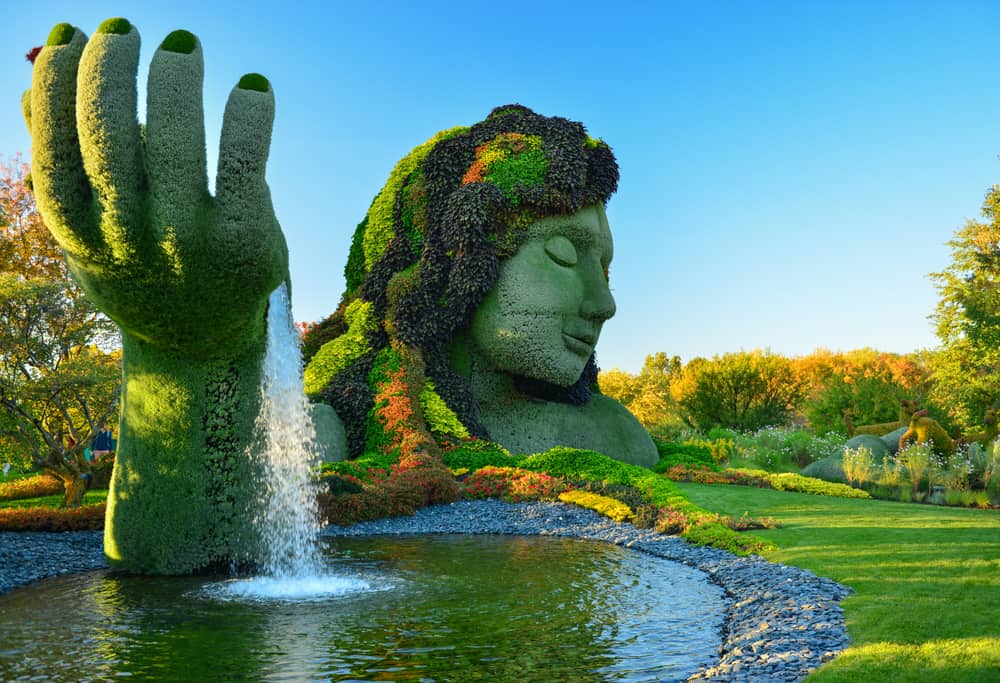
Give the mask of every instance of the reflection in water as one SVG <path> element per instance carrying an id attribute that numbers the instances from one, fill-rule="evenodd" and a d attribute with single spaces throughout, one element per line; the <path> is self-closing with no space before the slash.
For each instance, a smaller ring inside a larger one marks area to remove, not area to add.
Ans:
<path id="1" fill-rule="evenodd" d="M 53 580 L 0 597 L 0 681 L 34 676 L 53 681 L 108 680 L 130 675 L 137 680 L 184 681 L 333 681 L 356 680 L 435 681 L 506 680 L 555 681 L 681 680 L 715 656 L 723 608 L 720 591 L 695 570 L 600 543 L 540 537 L 441 536 L 331 540 L 328 549 L 328 572 L 367 583 L 374 590 L 344 593 L 321 601 L 302 602 L 220 599 L 212 595 L 213 582 L 197 577 L 127 577 L 98 572 Z"/>

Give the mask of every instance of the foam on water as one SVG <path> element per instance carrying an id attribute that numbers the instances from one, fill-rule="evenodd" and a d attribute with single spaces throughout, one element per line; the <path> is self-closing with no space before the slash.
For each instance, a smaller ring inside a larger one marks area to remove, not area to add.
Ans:
<path id="1" fill-rule="evenodd" d="M 212 597 L 223 600 L 245 601 L 314 602 L 383 589 L 359 578 L 317 575 L 313 576 L 273 577 L 265 576 L 227 581 L 206 586 L 205 592 Z"/>

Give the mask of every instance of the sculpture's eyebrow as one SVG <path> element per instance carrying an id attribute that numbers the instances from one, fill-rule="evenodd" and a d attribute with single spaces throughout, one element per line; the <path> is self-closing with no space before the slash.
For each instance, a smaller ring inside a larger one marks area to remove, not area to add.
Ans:
<path id="1" fill-rule="evenodd" d="M 576 220 L 569 220 L 559 226 L 564 235 L 579 247 L 585 249 L 598 248 L 607 253 L 607 258 L 611 259 L 612 249 L 611 240 L 606 238 L 605 232 L 598 226 L 591 227 Z"/>

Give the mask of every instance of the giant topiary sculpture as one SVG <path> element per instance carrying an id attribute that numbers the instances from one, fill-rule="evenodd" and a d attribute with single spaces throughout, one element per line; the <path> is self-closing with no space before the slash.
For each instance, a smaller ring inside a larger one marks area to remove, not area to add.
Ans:
<path id="1" fill-rule="evenodd" d="M 496 441 L 514 453 L 535 453 L 560 445 L 592 450 L 630 463 L 650 466 L 658 460 L 654 444 L 638 422 L 621 404 L 595 392 L 597 368 L 593 351 L 603 324 L 616 310 L 607 282 L 613 242 L 603 206 L 617 187 L 618 168 L 607 144 L 589 137 L 581 123 L 541 116 L 520 105 L 499 107 L 475 126 L 442 131 L 401 159 L 355 233 L 345 271 L 347 289 L 336 312 L 312 330 L 305 343 L 317 349 L 305 371 L 307 393 L 330 404 L 344 422 L 351 454 L 372 453 L 404 458 L 435 453 L 437 446 L 475 438 Z"/>
<path id="2" fill-rule="evenodd" d="M 268 294 L 288 278 L 286 249 L 264 178 L 275 104 L 267 79 L 247 74 L 230 94 L 223 125 L 215 197 L 208 194 L 201 92 L 203 65 L 199 40 L 184 30 L 165 38 L 150 64 L 146 128 L 136 122 L 136 82 L 139 36 L 127 20 L 111 19 L 90 40 L 68 23 L 56 26 L 34 64 L 32 88 L 22 101 L 34 144 L 33 174 L 38 206 L 84 290 L 123 330 L 125 388 L 118 456 L 109 494 L 105 549 L 113 564 L 137 572 L 179 573 L 250 559 L 256 542 L 250 510 L 259 476 L 247 454 L 259 401 L 258 391 Z M 619 172 L 608 145 L 588 137 L 582 125 L 514 105 L 497 109 L 483 123 L 438 134 L 401 161 L 354 236 L 346 271 L 348 289 L 336 314 L 316 331 L 325 337 L 307 370 L 308 390 L 336 408 L 355 455 L 365 449 L 393 460 L 393 476 L 428 502 L 454 498 L 456 485 L 439 458 L 441 444 L 480 444 L 487 437 L 521 453 L 560 445 L 591 449 L 634 463 L 653 465 L 657 451 L 641 426 L 619 403 L 595 393 L 594 348 L 602 325 L 616 310 L 606 279 L 613 245 L 603 205 L 615 190 Z"/>
<path id="3" fill-rule="evenodd" d="M 208 192 L 201 93 L 203 66 L 201 45 L 191 33 L 176 30 L 163 41 L 153 58 L 148 79 L 147 123 L 143 131 L 137 121 L 135 88 L 140 36 L 127 20 L 110 19 L 90 39 L 69 24 L 57 24 L 34 64 L 32 86 L 22 101 L 33 141 L 32 175 L 38 207 L 66 255 L 70 269 L 88 295 L 122 328 L 125 386 L 117 461 L 108 498 L 105 550 L 112 564 L 137 572 L 179 573 L 244 559 L 255 543 L 246 510 L 257 478 L 245 453 L 256 416 L 268 294 L 287 278 L 287 252 L 264 179 L 275 101 L 266 78 L 250 74 L 230 94 L 224 117 L 214 198 Z"/>

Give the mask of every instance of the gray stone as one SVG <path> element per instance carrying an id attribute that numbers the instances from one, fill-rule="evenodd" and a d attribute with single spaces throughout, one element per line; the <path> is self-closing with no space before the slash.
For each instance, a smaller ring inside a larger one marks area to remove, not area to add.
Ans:
<path id="1" fill-rule="evenodd" d="M 316 432 L 316 442 L 324 462 L 336 462 L 345 460 L 347 453 L 347 442 L 346 433 L 341 421 L 332 407 L 326 404 L 315 403 L 310 406 L 311 415 Z"/>

